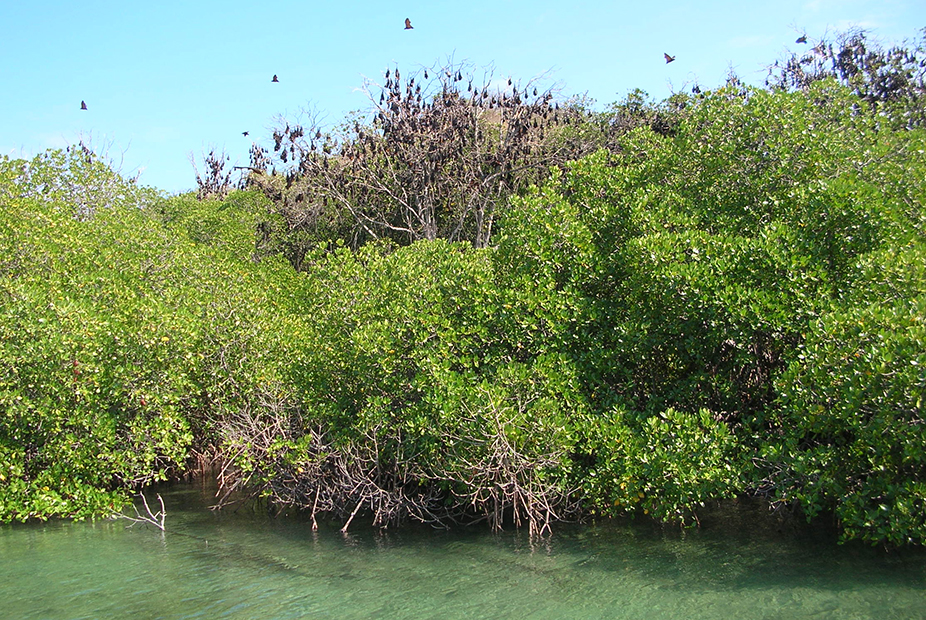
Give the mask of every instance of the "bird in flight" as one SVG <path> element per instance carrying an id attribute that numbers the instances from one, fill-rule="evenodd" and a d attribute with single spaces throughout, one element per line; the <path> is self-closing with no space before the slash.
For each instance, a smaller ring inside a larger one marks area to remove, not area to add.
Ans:
<path id="1" fill-rule="evenodd" d="M 405 21 L 405 29 L 413 29 L 413 27 L 409 18 L 406 18 Z"/>
<path id="2" fill-rule="evenodd" d="M 279 82 L 278 77 L 275 73 L 271 81 L 274 83 L 278 83 Z"/>
<path id="3" fill-rule="evenodd" d="M 85 102 L 85 101 L 82 100 L 81 103 L 81 110 L 88 110 L 88 108 Z"/>
<path id="4" fill-rule="evenodd" d="M 247 131 L 243 131 L 242 134 L 245 138 L 246 137 L 249 135 L 249 132 Z"/>
<path id="5" fill-rule="evenodd" d="M 671 56 L 667 53 L 664 53 L 664 57 L 666 62 L 666 64 L 673 62 L 676 58 L 675 56 Z"/>
<path id="6" fill-rule="evenodd" d="M 802 44 L 807 43 L 807 39 L 806 35 L 802 35 L 797 39 L 796 39 L 795 43 Z"/>

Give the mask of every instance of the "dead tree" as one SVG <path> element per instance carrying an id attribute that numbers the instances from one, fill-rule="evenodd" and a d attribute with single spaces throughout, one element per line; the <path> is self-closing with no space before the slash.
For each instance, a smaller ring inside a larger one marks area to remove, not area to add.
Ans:
<path id="1" fill-rule="evenodd" d="M 372 239 L 387 239 L 400 244 L 435 238 L 470 242 L 477 247 L 489 245 L 497 215 L 509 197 L 546 177 L 551 168 L 589 152 L 595 145 L 570 137 L 569 128 L 583 120 L 580 108 L 556 101 L 552 89 L 540 90 L 535 82 L 493 81 L 488 73 L 476 79 L 472 70 L 459 64 L 421 70 L 405 79 L 398 68 L 385 71 L 383 83 L 368 81 L 363 85 L 371 103 L 370 118 L 348 120 L 337 132 L 322 132 L 314 122 L 307 126 L 283 122 L 273 133 L 272 158 L 274 167 L 284 171 L 279 180 L 268 179 L 274 175 L 249 175 L 249 182 L 262 188 L 272 199 L 292 230 L 336 230 L 353 248 Z M 252 160 L 252 167 L 267 170 L 267 163 Z"/>
<path id="2" fill-rule="evenodd" d="M 197 196 L 200 200 L 213 199 L 223 199 L 232 188 L 231 176 L 232 170 L 225 170 L 226 163 L 231 159 L 224 151 L 217 153 L 215 147 L 202 157 L 204 169 L 201 174 L 191 153 L 190 160 L 195 172 L 195 177 L 198 188 Z"/>

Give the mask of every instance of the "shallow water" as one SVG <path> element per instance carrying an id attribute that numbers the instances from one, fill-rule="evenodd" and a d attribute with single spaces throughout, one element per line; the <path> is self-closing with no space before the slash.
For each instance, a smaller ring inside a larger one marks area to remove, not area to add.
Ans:
<path id="1" fill-rule="evenodd" d="M 212 496 L 197 486 L 175 486 L 163 493 L 167 506 L 167 533 L 125 521 L 32 524 L 0 527 L 0 618 L 23 619 L 337 618 L 635 619 L 926 618 L 926 552 L 919 550 L 884 551 L 856 545 L 836 545 L 833 532 L 795 528 L 782 532 L 776 524 L 743 510 L 713 518 L 701 530 L 681 531 L 636 523 L 611 523 L 557 528 L 555 535 L 535 543 L 517 532 L 492 533 L 487 531 L 443 532 L 420 527 L 385 533 L 360 528 L 345 537 L 333 523 L 314 534 L 305 518 L 270 517 L 258 510 L 212 512 L 204 508 Z"/>

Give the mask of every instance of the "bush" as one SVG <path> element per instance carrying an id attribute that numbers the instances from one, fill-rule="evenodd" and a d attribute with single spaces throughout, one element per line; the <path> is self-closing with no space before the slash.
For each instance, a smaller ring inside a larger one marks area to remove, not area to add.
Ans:
<path id="1" fill-rule="evenodd" d="M 210 433 L 216 416 L 251 402 L 274 365 L 261 363 L 274 350 L 271 314 L 277 301 L 286 298 L 270 276 L 276 261 L 261 267 L 233 258 L 240 248 L 231 240 L 227 249 L 215 235 L 208 246 L 164 225 L 156 215 L 173 210 L 182 197 L 169 204 L 149 190 L 137 188 L 81 152 L 49 153 L 28 162 L 4 160 L 0 166 L 0 251 L 5 258 L 0 266 L 0 331 L 0 376 L 0 477 L 0 521 L 54 516 L 97 516 L 117 510 L 125 499 L 127 490 L 183 472 L 192 451 L 216 440 Z"/>
<path id="2" fill-rule="evenodd" d="M 703 410 L 694 415 L 668 409 L 643 421 L 616 407 L 609 415 L 587 420 L 585 446 L 600 455 L 595 464 L 584 476 L 584 491 L 598 513 L 608 515 L 628 513 L 650 515 L 662 521 L 686 523 L 697 519 L 696 511 L 707 502 L 733 497 L 743 489 L 745 465 L 740 457 L 736 440 L 725 424 L 714 419 L 708 411 Z"/>
<path id="3" fill-rule="evenodd" d="M 926 378 L 926 299 L 922 293 L 913 297 L 830 312 L 814 324 L 799 354 L 777 383 L 782 404 L 779 423 L 785 434 L 781 446 L 770 442 L 769 456 L 785 465 L 773 479 L 783 500 L 800 502 L 809 517 L 833 509 L 847 537 L 893 544 L 926 542 L 926 487 L 922 482 L 926 476 L 926 432 L 923 421 Z"/>
<path id="4" fill-rule="evenodd" d="M 613 150 L 586 157 L 508 210 L 497 256 L 512 289 L 557 310 L 540 348 L 571 360 L 591 417 L 578 424 L 573 471 L 596 511 L 606 514 L 642 509 L 662 519 L 687 520 L 702 502 L 741 493 L 763 493 L 779 500 L 803 503 L 807 514 L 837 510 L 846 536 L 894 542 L 923 540 L 917 515 L 920 467 L 909 446 L 917 446 L 920 413 L 917 308 L 922 292 L 922 137 L 917 131 L 900 134 L 876 128 L 876 119 L 853 104 L 857 97 L 835 83 L 822 81 L 799 93 L 767 92 L 733 86 L 691 98 L 669 132 L 660 134 L 644 123 L 619 137 Z M 846 351 L 873 349 L 870 376 L 837 365 Z M 864 323 L 865 342 L 853 331 L 836 337 L 837 349 L 824 335 L 852 328 Z M 865 466 L 869 461 L 884 469 L 876 479 Z M 876 370 L 887 358 L 899 363 Z"/>
<path id="5" fill-rule="evenodd" d="M 550 358 L 520 358 L 518 324 L 509 320 L 513 309 L 495 285 L 490 252 L 435 240 L 389 251 L 370 245 L 355 253 L 342 248 L 313 263 L 304 276 L 305 321 L 293 329 L 286 383 L 297 387 L 295 408 L 229 419 L 230 453 L 239 454 L 240 480 L 256 481 L 275 502 L 337 515 L 349 521 L 358 509 L 372 513 L 374 524 L 385 525 L 410 518 L 442 524 L 487 519 L 497 528 L 508 518 L 539 530 L 575 508 L 565 478 L 570 442 L 567 421 L 576 404 L 573 385 L 565 378 L 560 361 Z M 269 438 L 262 434 L 268 426 L 281 431 Z"/>

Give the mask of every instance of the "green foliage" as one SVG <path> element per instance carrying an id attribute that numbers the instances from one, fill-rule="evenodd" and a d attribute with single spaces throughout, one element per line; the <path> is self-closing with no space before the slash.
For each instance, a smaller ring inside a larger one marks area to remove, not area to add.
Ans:
<path id="1" fill-rule="evenodd" d="M 768 457 L 786 464 L 774 478 L 783 499 L 799 501 L 811 518 L 823 510 L 834 510 L 847 536 L 870 541 L 896 544 L 926 541 L 926 489 L 921 482 L 926 474 L 926 436 L 923 423 L 926 378 L 926 299 L 922 291 L 924 280 L 920 277 L 917 292 L 869 305 L 855 305 L 829 312 L 813 324 L 800 353 L 779 380 L 781 407 L 779 425 L 785 431 L 781 445 L 771 443 Z M 919 274 L 926 254 L 920 246 L 915 253 Z"/>
<path id="2" fill-rule="evenodd" d="M 369 501 L 377 522 L 386 523 L 411 516 L 445 522 L 484 515 L 499 527 L 507 512 L 540 528 L 548 517 L 539 513 L 541 497 L 552 507 L 568 497 L 563 475 L 568 467 L 569 438 L 566 421 L 579 404 L 562 360 L 524 355 L 523 326 L 513 319 L 516 310 L 497 287 L 490 252 L 435 240 L 389 251 L 369 245 L 354 253 L 342 248 L 314 262 L 305 273 L 305 320 L 292 328 L 287 382 L 298 387 L 299 414 L 291 416 L 283 442 L 271 447 L 251 440 L 257 429 L 240 434 L 233 449 L 247 456 L 241 462 L 245 473 L 254 472 L 278 500 L 310 508 L 319 501 L 310 494 L 294 492 L 292 486 L 316 489 L 326 510 L 347 516 L 359 502 Z M 345 456 L 353 493 L 297 475 L 287 481 L 274 459 L 283 456 L 294 470 L 311 471 L 334 453 Z M 375 462 L 375 495 L 367 471 L 350 469 L 366 459 Z M 320 454 L 314 438 L 325 436 L 332 447 Z M 373 456 L 363 450 L 372 444 L 377 448 Z"/>
<path id="3" fill-rule="evenodd" d="M 421 142 L 409 141 L 401 168 L 409 183 L 379 187 L 378 172 L 339 197 L 329 193 L 384 163 L 384 137 L 356 124 L 340 150 L 325 136 L 320 155 L 300 126 L 277 135 L 280 153 L 303 149 L 324 191 L 309 192 L 307 177 L 263 175 L 261 192 L 233 192 L 220 201 L 164 196 L 120 178 L 84 148 L 0 165 L 0 521 L 61 516 L 94 517 L 118 510 L 131 488 L 180 474 L 198 454 L 215 454 L 222 464 L 222 491 L 248 490 L 279 504 L 351 520 L 366 512 L 381 526 L 410 518 L 433 523 L 526 523 L 533 533 L 545 531 L 553 521 L 581 513 L 649 515 L 661 521 L 693 523 L 705 503 L 748 493 L 801 506 L 805 515 L 835 514 L 846 537 L 890 544 L 926 543 L 926 438 L 923 433 L 926 297 L 926 132 L 898 129 L 884 99 L 872 108 L 861 84 L 816 78 L 796 89 L 757 90 L 731 80 L 726 87 L 656 103 L 635 92 L 606 114 L 592 114 L 580 100 L 559 111 L 545 92 L 531 104 L 485 102 L 484 109 L 457 97 L 459 78 L 437 79 L 449 119 L 486 133 L 466 164 L 443 151 L 442 168 L 417 177 Z M 505 156 L 532 164 L 530 175 L 478 192 L 505 172 L 502 126 L 484 115 L 510 114 L 508 130 L 521 132 Z M 543 184 L 528 186 L 543 167 L 533 155 L 583 153 L 593 143 L 607 148 L 552 170 Z M 457 232 L 480 230 L 478 243 L 442 241 L 438 228 L 454 229 L 452 213 L 466 213 Z M 379 117 L 417 136 L 417 97 L 404 115 Z M 345 217 L 360 195 L 376 198 L 365 220 Z M 412 227 L 386 233 L 406 217 L 390 209 L 400 193 Z M 869 55 L 858 79 L 881 76 Z M 414 201 L 436 183 L 452 192 Z M 555 115 L 543 140 L 538 114 Z M 450 195 L 469 195 L 474 201 L 449 204 Z"/>
<path id="4" fill-rule="evenodd" d="M 922 377 L 916 300 L 922 296 L 922 135 L 884 131 L 874 116 L 861 112 L 855 95 L 834 83 L 821 81 L 798 93 L 755 91 L 736 84 L 678 103 L 671 132 L 655 133 L 649 115 L 617 139 L 612 150 L 582 159 L 524 200 L 512 203 L 497 254 L 512 290 L 559 308 L 543 349 L 571 360 L 590 409 L 574 449 L 574 473 L 597 511 L 607 514 L 641 509 L 662 519 L 687 520 L 703 501 L 753 491 L 804 505 L 807 514 L 836 509 L 847 537 L 894 542 L 923 540 L 918 493 Z M 833 364 L 845 351 L 870 351 L 868 375 Z M 865 324 L 863 344 L 856 333 L 836 336 L 839 347 L 831 348 L 828 335 Z"/>
<path id="5" fill-rule="evenodd" d="M 186 229 L 195 242 L 160 223 L 154 214 L 175 211 L 183 197 L 166 204 L 149 190 L 138 189 L 82 153 L 50 152 L 30 162 L 4 160 L 0 166 L 3 202 L 0 218 L 0 331 L 0 410 L 3 418 L 0 433 L 0 520 L 107 514 L 119 508 L 129 487 L 164 479 L 184 466 L 196 439 L 202 442 L 217 410 L 237 406 L 255 396 L 238 391 L 238 381 L 253 381 L 258 372 L 269 374 L 258 362 L 273 343 L 257 330 L 274 322 L 264 319 L 278 298 L 268 299 L 276 286 L 227 252 L 240 252 L 239 232 L 221 236 L 239 215 L 219 225 L 204 217 Z M 200 233 L 213 228 L 208 245 Z M 86 201 L 75 211 L 75 195 Z M 205 217 L 209 203 L 198 212 Z"/>
<path id="6" fill-rule="evenodd" d="M 257 240 L 256 227 L 263 219 L 267 206 L 266 197 L 255 191 L 246 192 L 241 191 L 232 193 L 224 200 L 199 200 L 192 194 L 177 196 L 169 200 L 160 201 L 153 210 L 165 225 L 181 232 L 192 242 L 200 246 L 205 246 L 233 257 L 247 258 L 255 252 Z"/>
<path id="7" fill-rule="evenodd" d="M 587 420 L 585 445 L 593 447 L 601 456 L 583 478 L 584 490 L 600 514 L 608 515 L 628 513 L 650 515 L 663 521 L 686 523 L 696 518 L 696 510 L 707 502 L 735 496 L 742 489 L 744 465 L 738 455 L 739 449 L 734 437 L 725 424 L 716 420 L 705 410 L 690 415 L 670 408 L 641 422 L 618 407 L 608 415 Z"/>
<path id="8" fill-rule="evenodd" d="M 729 88 L 699 98 L 678 123 L 674 136 L 660 136 L 645 126 L 630 131 L 618 142 L 617 154 L 604 151 L 575 163 L 563 178 L 556 177 L 524 203 L 515 202 L 502 226 L 508 236 L 500 242 L 499 253 L 511 273 L 523 273 L 523 288 L 555 291 L 558 301 L 571 307 L 555 322 L 575 339 L 565 346 L 571 356 L 584 360 L 581 374 L 601 403 L 622 402 L 631 410 L 651 415 L 670 407 L 694 413 L 704 408 L 732 422 L 764 408 L 772 397 L 770 379 L 784 352 L 803 332 L 807 322 L 848 286 L 849 272 L 857 257 L 876 246 L 879 223 L 878 197 L 869 184 L 858 180 L 853 156 L 874 141 L 863 120 L 843 112 L 847 95 L 835 87 L 822 88 L 814 97 L 831 102 L 825 106 L 804 95 L 773 94 Z M 835 121 L 845 129 L 831 132 L 814 129 Z M 820 133 L 815 142 L 796 148 L 813 131 Z"/>
<path id="9" fill-rule="evenodd" d="M 637 128 L 646 127 L 658 135 L 668 136 L 673 134 L 687 107 L 687 97 L 681 94 L 674 95 L 663 102 L 657 102 L 650 99 L 647 93 L 639 89 L 634 89 L 622 100 L 610 105 L 606 112 L 596 116 L 597 124 L 604 125 L 603 132 L 611 138 L 607 143 L 608 150 L 614 150 L 617 144 L 611 140 L 620 140 L 625 133 Z"/>
<path id="10" fill-rule="evenodd" d="M 3 158 L 2 188 L 0 188 L 0 198 L 11 198 L 34 199 L 55 210 L 62 210 L 79 219 L 90 218 L 97 210 L 130 205 L 138 206 L 151 204 L 158 198 L 158 191 L 137 186 L 134 180 L 125 180 L 111 170 L 105 161 L 87 146 L 81 143 L 65 150 L 50 150 L 38 156 L 31 162 Z"/>

